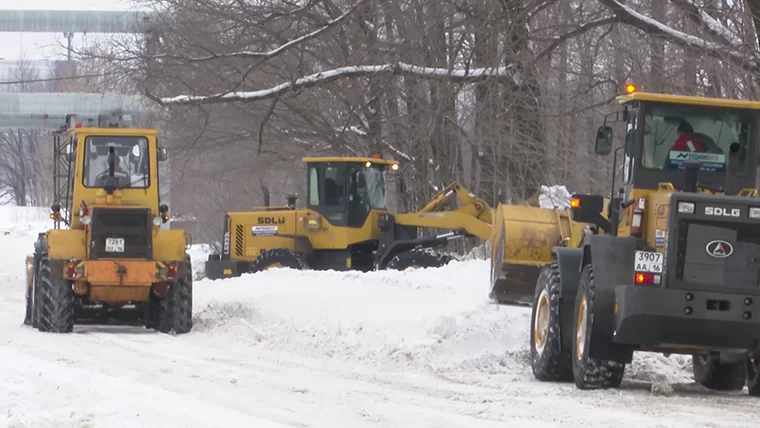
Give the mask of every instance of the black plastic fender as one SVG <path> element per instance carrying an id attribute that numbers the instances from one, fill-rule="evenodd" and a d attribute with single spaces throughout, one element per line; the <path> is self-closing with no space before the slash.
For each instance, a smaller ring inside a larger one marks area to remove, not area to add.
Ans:
<path id="1" fill-rule="evenodd" d="M 583 255 L 583 249 L 579 248 L 554 247 L 553 254 L 558 263 L 560 275 L 560 322 L 561 350 L 572 349 L 574 308 L 580 275 Z"/>
<path id="2" fill-rule="evenodd" d="M 591 263 L 594 270 L 595 284 L 594 320 L 590 342 L 590 357 L 628 364 L 632 361 L 633 348 L 613 343 L 613 335 L 615 328 L 615 286 L 620 285 L 633 286 L 634 272 L 634 258 L 638 240 L 633 237 L 619 237 L 603 235 L 593 235 L 587 237 L 584 244 L 581 268 L 587 264 Z"/>

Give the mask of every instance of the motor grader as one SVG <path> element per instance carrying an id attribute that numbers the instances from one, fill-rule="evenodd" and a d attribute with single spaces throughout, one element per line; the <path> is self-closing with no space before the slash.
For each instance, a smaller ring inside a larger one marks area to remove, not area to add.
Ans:
<path id="1" fill-rule="evenodd" d="M 492 209 L 483 201 L 455 182 L 438 192 L 425 207 L 415 213 L 391 214 L 387 211 L 386 188 L 386 171 L 399 169 L 397 161 L 373 157 L 306 157 L 302 159 L 308 169 L 306 208 L 296 208 L 296 196 L 288 196 L 286 206 L 277 207 L 269 206 L 269 192 L 265 191 L 265 205 L 248 212 L 227 212 L 224 217 L 224 234 L 222 254 L 211 254 L 206 264 L 206 277 L 212 279 L 227 278 L 277 267 L 322 270 L 355 270 L 404 269 L 412 267 L 439 267 L 448 263 L 452 257 L 435 251 L 453 239 L 475 236 L 485 239 L 490 238 Z M 418 228 L 431 228 L 451 230 L 437 235 L 418 236 Z M 459 208 L 444 210 L 453 195 L 460 201 Z"/>
<path id="2" fill-rule="evenodd" d="M 600 195 L 575 194 L 568 209 L 546 209 L 500 205 L 495 209 L 490 296 L 505 305 L 532 305 L 530 337 L 533 374 L 541 381 L 573 381 L 579 389 L 619 387 L 634 351 L 692 355 L 695 382 L 713 390 L 740 390 L 746 385 L 750 395 L 760 396 L 760 318 L 754 313 L 760 297 L 760 204 L 755 187 L 760 137 L 760 103 L 756 102 L 638 92 L 632 84 L 617 98 L 623 109 L 607 116 L 597 132 L 595 153 L 609 156 L 613 146 L 613 129 L 607 122 L 625 124 L 624 144 L 614 150 L 613 171 L 619 171 L 618 154 L 622 153 L 622 183 L 612 179 L 609 199 Z"/>
<path id="3" fill-rule="evenodd" d="M 82 127 L 74 115 L 67 117 L 67 124 L 53 134 L 55 199 L 50 216 L 54 223 L 52 229 L 40 234 L 34 245 L 34 253 L 26 258 L 27 275 L 25 323 L 43 332 L 70 333 L 75 323 L 139 322 L 160 332 L 182 334 L 192 329 L 192 289 L 191 260 L 186 251 L 188 237 L 184 231 L 161 228 L 169 219 L 168 206 L 159 202 L 159 162 L 167 160 L 166 149 L 158 147 L 157 130 L 125 128 L 126 118 L 113 119 L 106 115 L 96 127 Z"/>

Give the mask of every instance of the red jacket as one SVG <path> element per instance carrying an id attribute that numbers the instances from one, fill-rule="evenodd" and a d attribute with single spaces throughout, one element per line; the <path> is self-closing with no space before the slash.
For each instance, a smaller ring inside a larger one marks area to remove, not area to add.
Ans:
<path id="1" fill-rule="evenodd" d="M 705 152 L 706 150 L 703 144 L 689 136 L 685 134 L 681 134 L 670 149 L 670 151 L 693 152 Z"/>

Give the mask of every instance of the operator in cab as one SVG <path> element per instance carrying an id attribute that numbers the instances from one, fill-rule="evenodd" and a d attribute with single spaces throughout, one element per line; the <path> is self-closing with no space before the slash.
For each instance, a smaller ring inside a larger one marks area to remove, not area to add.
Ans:
<path id="1" fill-rule="evenodd" d="M 147 187 L 147 159 L 146 154 L 147 142 L 144 138 L 126 137 L 98 137 L 88 137 L 88 154 L 85 163 L 85 187 L 104 187 L 110 183 L 119 189 L 136 187 L 143 188 Z M 113 163 L 113 176 L 111 178 L 109 168 Z"/>

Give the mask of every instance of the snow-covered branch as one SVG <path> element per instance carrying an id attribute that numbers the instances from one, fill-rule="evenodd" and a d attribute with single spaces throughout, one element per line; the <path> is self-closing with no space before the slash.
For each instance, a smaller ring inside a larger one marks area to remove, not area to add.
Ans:
<path id="1" fill-rule="evenodd" d="M 687 13 L 690 19 L 698 25 L 706 29 L 712 35 L 725 44 L 739 49 L 745 43 L 716 19 L 711 16 L 704 10 L 696 5 L 694 0 L 670 0 Z"/>
<path id="2" fill-rule="evenodd" d="M 321 27 L 311 32 L 291 40 L 273 49 L 266 51 L 241 51 L 226 53 L 216 53 L 199 57 L 183 57 L 167 54 L 156 55 L 149 58 L 153 59 L 160 59 L 167 58 L 178 59 L 185 63 L 205 62 L 218 59 L 231 58 L 258 59 L 271 59 L 296 46 L 313 39 L 330 29 L 339 24 L 352 14 L 355 9 L 366 0 L 358 0 L 344 13 L 326 23 Z"/>
<path id="3" fill-rule="evenodd" d="M 162 104 L 200 104 L 223 103 L 242 101 L 250 102 L 273 98 L 287 92 L 320 86 L 340 79 L 364 77 L 385 74 L 404 76 L 413 76 L 428 79 L 444 80 L 461 83 L 472 83 L 489 79 L 506 79 L 513 83 L 519 83 L 519 76 L 513 67 L 459 69 L 451 70 L 444 68 L 425 67 L 400 62 L 380 65 L 348 66 L 324 71 L 305 76 L 267 89 L 244 92 L 230 92 L 207 96 L 185 95 L 157 99 L 154 95 L 148 94 L 150 98 L 158 101 Z"/>
<path id="4" fill-rule="evenodd" d="M 756 52 L 750 52 L 740 51 L 724 44 L 713 42 L 676 30 L 661 22 L 644 15 L 625 5 L 618 0 L 597 0 L 602 4 L 611 9 L 622 22 L 639 29 L 649 34 L 666 38 L 672 42 L 682 46 L 698 49 L 709 56 L 721 59 L 727 59 L 747 71 L 755 73 L 760 72 L 760 67 Z"/>

